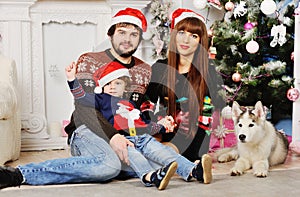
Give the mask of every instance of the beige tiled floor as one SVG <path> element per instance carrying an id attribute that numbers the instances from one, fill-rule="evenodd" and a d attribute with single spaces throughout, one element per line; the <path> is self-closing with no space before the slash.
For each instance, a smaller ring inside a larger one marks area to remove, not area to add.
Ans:
<path id="1" fill-rule="evenodd" d="M 32 162 L 41 162 L 50 159 L 62 158 L 71 156 L 70 155 L 70 153 L 68 149 L 64 150 L 51 150 L 43 151 L 25 152 L 21 152 L 20 158 L 17 160 L 13 162 L 9 162 L 6 164 L 14 167 L 16 166 Z M 289 152 L 289 154 L 287 158 L 285 163 L 277 166 L 271 167 L 270 171 L 271 170 L 277 170 L 294 169 L 299 168 L 300 170 L 300 155 L 297 155 L 293 153 Z M 218 163 L 215 158 L 214 158 L 213 169 L 213 174 L 228 174 L 231 167 L 233 166 L 234 162 L 222 163 Z M 214 156 L 213 152 L 211 155 L 214 157 Z"/>
<path id="2" fill-rule="evenodd" d="M 300 192 L 299 186 L 300 184 L 300 156 L 290 153 L 285 163 L 271 168 L 270 174 L 267 179 L 257 178 L 252 175 L 250 170 L 244 176 L 234 177 L 229 175 L 229 171 L 235 162 L 221 163 L 213 162 L 213 182 L 210 184 L 200 184 L 196 181 L 186 182 L 182 180 L 178 175 L 174 176 L 167 189 L 162 192 L 151 188 L 145 188 L 138 179 L 130 179 L 126 181 L 113 181 L 109 184 L 73 184 L 37 186 L 23 185 L 20 187 L 14 187 L 6 188 L 0 191 L 0 196 L 28 196 L 32 197 L 75 196 L 139 196 L 142 194 L 144 196 L 191 196 L 224 197 L 238 197 L 243 196 L 248 197 L 264 197 L 273 196 L 277 197 L 286 196 L 299 196 Z M 7 164 L 14 166 L 31 162 L 39 162 L 50 159 L 69 157 L 69 150 L 58 150 L 54 151 L 22 152 L 19 160 Z"/>

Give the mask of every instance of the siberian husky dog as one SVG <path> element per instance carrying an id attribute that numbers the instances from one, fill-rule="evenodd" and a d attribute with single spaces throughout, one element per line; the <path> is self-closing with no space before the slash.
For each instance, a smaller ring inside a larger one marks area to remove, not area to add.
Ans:
<path id="1" fill-rule="evenodd" d="M 272 124 L 272 123 L 266 120 L 265 112 L 261 100 L 256 103 L 254 108 L 241 107 L 235 100 L 232 106 L 232 116 L 234 124 L 235 133 L 238 141 L 236 147 L 221 150 L 217 154 L 217 158 L 219 162 L 226 162 L 237 159 L 231 171 L 231 176 L 241 175 L 248 169 L 252 168 L 254 175 L 258 177 L 267 177 L 269 166 L 273 166 L 279 164 L 284 163 L 288 153 L 288 141 L 284 134 L 276 130 Z"/>

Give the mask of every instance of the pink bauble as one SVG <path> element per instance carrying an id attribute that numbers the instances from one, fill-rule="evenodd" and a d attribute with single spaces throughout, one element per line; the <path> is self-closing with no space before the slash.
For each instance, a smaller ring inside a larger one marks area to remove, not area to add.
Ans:
<path id="1" fill-rule="evenodd" d="M 225 4 L 225 9 L 228 11 L 232 11 L 233 10 L 235 6 L 234 3 L 233 3 L 230 1 Z"/>
<path id="2" fill-rule="evenodd" d="M 296 101 L 299 97 L 300 94 L 298 89 L 294 88 L 290 88 L 287 92 L 287 98 L 291 101 Z"/>
<path id="3" fill-rule="evenodd" d="M 246 44 L 246 49 L 249 53 L 253 54 L 257 52 L 259 49 L 259 45 L 256 41 L 252 40 L 250 41 Z"/>
<path id="4" fill-rule="evenodd" d="M 251 22 L 247 22 L 244 26 L 244 30 L 249 30 L 253 29 L 254 26 L 253 25 Z"/>
<path id="5" fill-rule="evenodd" d="M 241 74 L 237 72 L 232 75 L 232 80 L 235 82 L 239 82 L 241 79 Z"/>
<path id="6" fill-rule="evenodd" d="M 258 23 L 255 21 L 256 22 L 252 22 L 250 23 L 254 26 L 252 27 L 256 27 Z"/>

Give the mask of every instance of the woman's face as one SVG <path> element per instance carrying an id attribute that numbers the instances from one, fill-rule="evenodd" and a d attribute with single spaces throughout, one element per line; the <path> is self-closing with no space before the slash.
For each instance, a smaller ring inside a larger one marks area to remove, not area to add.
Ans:
<path id="1" fill-rule="evenodd" d="M 197 48 L 199 44 L 200 38 L 198 34 L 193 34 L 193 33 L 182 30 L 181 30 L 177 32 L 176 37 L 176 45 L 178 53 L 182 56 L 188 56 L 193 55 Z"/>

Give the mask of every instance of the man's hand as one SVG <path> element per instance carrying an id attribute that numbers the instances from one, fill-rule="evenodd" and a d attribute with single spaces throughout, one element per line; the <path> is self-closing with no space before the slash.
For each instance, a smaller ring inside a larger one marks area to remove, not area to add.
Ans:
<path id="1" fill-rule="evenodd" d="M 118 156 L 120 160 L 128 165 L 130 164 L 128 158 L 128 153 L 127 146 L 131 146 L 134 147 L 134 144 L 127 139 L 122 135 L 118 134 L 116 134 L 111 138 L 110 143 L 110 145 L 115 152 Z"/>

